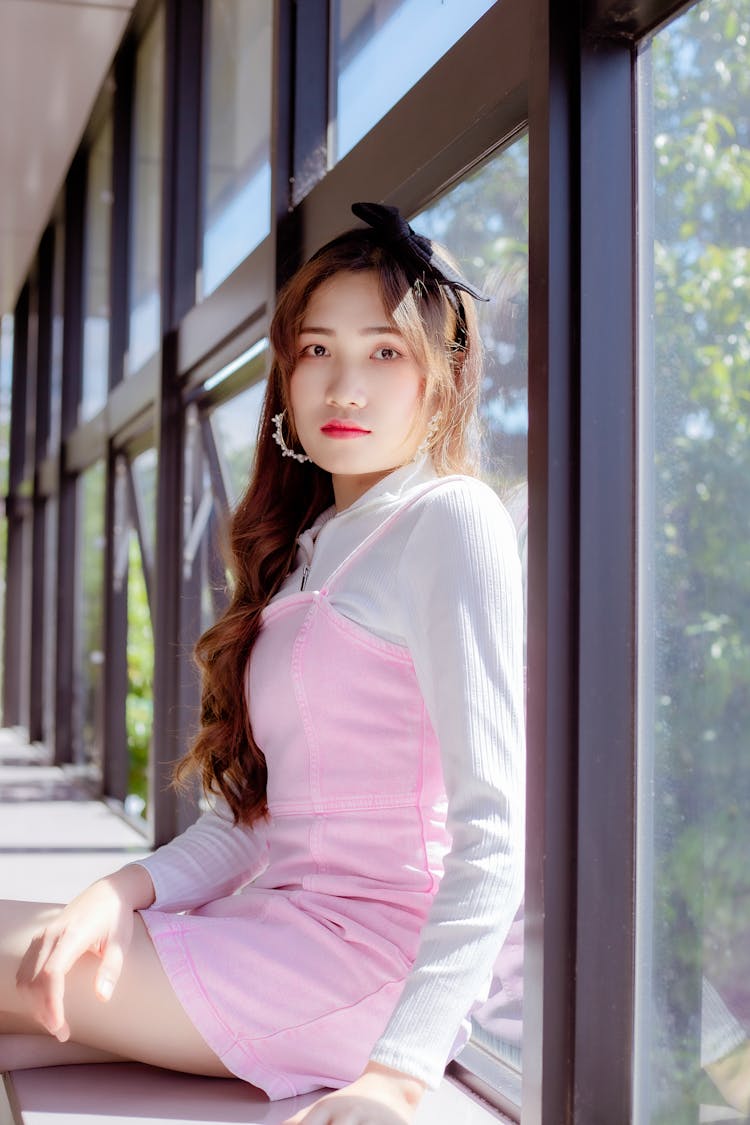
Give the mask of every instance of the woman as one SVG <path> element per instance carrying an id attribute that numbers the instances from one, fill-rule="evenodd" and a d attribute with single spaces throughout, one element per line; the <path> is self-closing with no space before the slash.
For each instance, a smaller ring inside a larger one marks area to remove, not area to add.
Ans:
<path id="1" fill-rule="evenodd" d="M 282 291 L 271 328 L 273 356 L 252 481 L 231 522 L 235 583 L 230 607 L 197 645 L 203 678 L 201 731 L 179 774 L 197 769 L 215 805 L 195 826 L 150 857 L 96 883 L 66 908 L 4 903 L 0 917 L 0 1031 L 43 1028 L 79 1054 L 81 1046 L 195 1073 L 236 1074 L 277 1099 L 320 1087 L 343 1087 L 290 1120 L 296 1125 L 410 1122 L 425 1086 L 437 1086 L 447 1060 L 465 1041 L 470 1008 L 487 993 L 494 959 L 521 899 L 524 797 L 521 577 L 512 522 L 493 492 L 470 475 L 481 367 L 472 289 L 430 242 L 415 233 L 393 208 L 358 203 L 352 210 L 369 225 L 346 233 L 319 250 Z"/>

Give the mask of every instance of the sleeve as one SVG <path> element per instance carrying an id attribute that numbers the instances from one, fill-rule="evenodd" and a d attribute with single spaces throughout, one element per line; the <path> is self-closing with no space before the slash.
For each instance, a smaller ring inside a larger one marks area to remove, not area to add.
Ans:
<path id="1" fill-rule="evenodd" d="M 250 827 L 235 825 L 228 807 L 223 800 L 217 800 L 215 806 L 184 832 L 149 856 L 137 862 L 149 872 L 156 894 L 152 909 L 175 911 L 190 909 L 229 895 L 258 876 L 267 864 L 267 826 L 264 820 L 257 821 Z"/>
<path id="2" fill-rule="evenodd" d="M 702 983 L 701 1035 L 701 1065 L 705 1067 L 722 1059 L 746 1042 L 748 1037 L 743 1027 L 730 1011 L 711 983 L 703 976 Z"/>
<path id="3" fill-rule="evenodd" d="M 520 565 L 513 523 L 495 494 L 479 481 L 462 481 L 428 495 L 400 560 L 398 582 L 403 594 L 406 636 L 425 703 L 439 741 L 448 802 L 447 824 L 453 843 L 444 861 L 444 874 L 421 934 L 417 957 L 395 1009 L 370 1059 L 414 1076 L 433 1087 L 438 1085 L 461 1023 L 490 982 L 492 966 L 522 898 L 525 806 L 525 748 L 523 668 L 523 600 Z"/>

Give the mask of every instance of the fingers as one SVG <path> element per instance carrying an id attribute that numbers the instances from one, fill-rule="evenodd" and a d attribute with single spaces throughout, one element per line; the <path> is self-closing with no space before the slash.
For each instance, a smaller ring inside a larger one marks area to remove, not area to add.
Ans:
<path id="1" fill-rule="evenodd" d="M 30 995 L 32 1007 L 31 1014 L 47 1031 L 63 1043 L 70 1038 L 70 1029 L 65 1016 L 64 1004 L 65 982 L 67 975 L 80 958 L 92 949 L 89 935 L 76 929 L 67 928 L 60 930 L 53 925 L 32 941 L 21 962 L 16 978 L 17 987 Z M 102 952 L 102 964 L 97 974 L 96 990 L 101 999 L 109 999 L 122 969 L 123 956 L 119 945 L 109 941 Z"/>
<path id="2" fill-rule="evenodd" d="M 51 1034 L 63 1042 L 71 1036 L 64 1014 L 64 995 L 65 971 L 62 967 L 65 963 L 66 952 L 64 945 L 60 952 L 62 935 L 50 928 L 33 939 L 21 962 L 16 977 L 17 989 L 27 991 L 31 998 L 31 1015 Z"/>
<path id="3" fill-rule="evenodd" d="M 102 961 L 96 975 L 95 988 L 97 996 L 104 1001 L 110 1000 L 122 970 L 124 959 L 123 951 L 118 942 L 110 941 L 105 947 L 102 953 Z"/>

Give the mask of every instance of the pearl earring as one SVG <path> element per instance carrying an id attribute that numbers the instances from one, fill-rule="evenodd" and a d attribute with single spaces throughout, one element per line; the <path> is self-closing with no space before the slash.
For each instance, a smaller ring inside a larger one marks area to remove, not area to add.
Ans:
<path id="1" fill-rule="evenodd" d="M 275 430 L 272 436 L 273 440 L 280 446 L 283 457 L 289 457 L 301 463 L 310 462 L 311 458 L 305 454 L 295 452 L 287 446 L 283 436 L 282 429 L 285 411 L 283 411 L 273 416 L 272 420 L 275 426 Z"/>
<path id="2" fill-rule="evenodd" d="M 429 421 L 425 435 L 423 439 L 417 448 L 413 460 L 415 461 L 428 452 L 431 443 L 439 428 L 442 418 L 442 412 L 437 411 Z"/>

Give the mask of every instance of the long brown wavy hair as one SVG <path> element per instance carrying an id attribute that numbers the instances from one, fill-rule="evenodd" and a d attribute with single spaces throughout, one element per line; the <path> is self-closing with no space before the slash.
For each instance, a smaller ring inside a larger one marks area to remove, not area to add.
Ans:
<path id="1" fill-rule="evenodd" d="M 246 666 L 261 626 L 261 613 L 294 565 L 297 538 L 334 499 L 331 475 L 313 463 L 302 464 L 282 456 L 273 439 L 273 416 L 285 410 L 285 439 L 290 446 L 300 448 L 289 403 L 289 383 L 298 359 L 299 330 L 311 296 L 320 285 L 342 271 L 372 271 L 378 279 L 384 307 L 426 375 L 420 425 L 438 410 L 442 419 L 429 447 L 438 474 L 475 472 L 478 443 L 476 423 L 482 366 L 475 311 L 471 299 L 463 298 L 465 331 L 456 343 L 458 320 L 456 310 L 440 285 L 426 277 L 412 283 L 403 268 L 368 229 L 348 231 L 323 247 L 295 274 L 280 293 L 270 329 L 272 360 L 260 424 L 253 471 L 248 487 L 231 518 L 229 533 L 230 566 L 234 578 L 230 604 L 219 620 L 204 633 L 196 645 L 196 659 L 202 674 L 201 725 L 193 744 L 174 772 L 178 784 L 197 772 L 206 793 L 222 794 L 237 823 L 250 824 L 266 815 L 267 769 L 265 755 L 253 738 L 245 682 Z"/>

